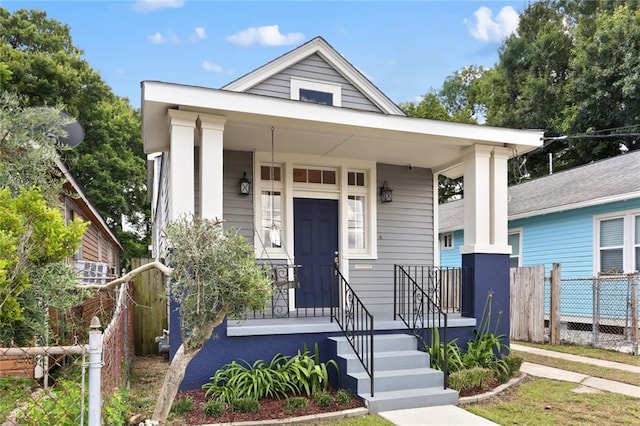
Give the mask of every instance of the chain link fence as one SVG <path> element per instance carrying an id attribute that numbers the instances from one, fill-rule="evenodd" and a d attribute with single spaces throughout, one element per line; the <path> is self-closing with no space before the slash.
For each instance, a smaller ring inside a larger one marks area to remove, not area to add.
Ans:
<path id="1" fill-rule="evenodd" d="M 604 276 L 588 278 L 565 278 L 561 279 L 560 297 L 559 334 L 561 343 L 587 345 L 629 353 L 638 354 L 638 284 L 640 280 L 640 274 L 630 274 L 628 275 Z M 546 279 L 545 284 L 545 312 L 549 312 L 554 309 L 550 304 L 551 284 Z"/>
<path id="2" fill-rule="evenodd" d="M 129 286 L 124 284 L 110 296 L 99 295 L 89 300 L 89 304 L 79 308 L 86 312 L 97 299 L 100 307 L 96 312 L 105 318 L 105 300 L 113 300 L 111 318 L 103 334 L 99 332 L 99 320 L 96 315 L 92 323 L 94 332 L 89 332 L 89 324 L 79 328 L 74 343 L 64 346 L 19 346 L 0 341 L 0 355 L 0 426 L 27 425 L 89 425 L 94 424 L 96 406 L 99 420 L 102 416 L 100 412 L 117 391 L 128 384 L 133 342 L 132 330 L 133 318 L 132 300 Z M 96 375 L 89 370 L 98 368 Z M 99 340 L 89 340 L 94 338 L 96 332 Z M 88 414 L 93 410 L 93 415 Z"/>

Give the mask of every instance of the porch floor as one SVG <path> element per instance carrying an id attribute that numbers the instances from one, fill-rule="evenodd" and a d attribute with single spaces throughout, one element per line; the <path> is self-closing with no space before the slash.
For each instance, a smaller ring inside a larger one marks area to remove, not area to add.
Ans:
<path id="1" fill-rule="evenodd" d="M 227 324 L 227 336 L 235 336 L 267 335 L 313 333 L 332 333 L 341 331 L 336 321 L 331 322 L 330 317 L 297 317 L 293 318 L 250 319 L 243 321 L 233 320 L 229 320 Z M 393 320 L 389 314 L 374 315 L 374 323 L 375 331 L 394 330 L 407 330 L 406 325 L 400 320 Z M 448 314 L 448 327 L 472 327 L 476 325 L 476 318 L 463 317 L 459 314 Z"/>

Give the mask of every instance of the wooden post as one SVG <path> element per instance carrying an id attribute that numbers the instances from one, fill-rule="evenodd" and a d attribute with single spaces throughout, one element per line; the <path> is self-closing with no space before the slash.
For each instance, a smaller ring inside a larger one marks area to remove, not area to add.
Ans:
<path id="1" fill-rule="evenodd" d="M 555 262 L 552 267 L 550 283 L 551 284 L 550 297 L 550 320 L 549 324 L 550 334 L 550 344 L 555 345 L 560 345 L 560 317 L 561 311 L 560 307 L 561 291 L 561 264 Z"/>

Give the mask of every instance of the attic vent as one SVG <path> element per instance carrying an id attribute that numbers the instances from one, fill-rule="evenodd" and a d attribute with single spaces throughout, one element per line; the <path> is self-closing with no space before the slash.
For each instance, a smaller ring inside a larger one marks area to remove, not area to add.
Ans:
<path id="1" fill-rule="evenodd" d="M 78 282 L 83 285 L 104 284 L 108 281 L 108 264 L 104 263 L 88 261 L 75 261 L 75 268 L 78 278 Z"/>

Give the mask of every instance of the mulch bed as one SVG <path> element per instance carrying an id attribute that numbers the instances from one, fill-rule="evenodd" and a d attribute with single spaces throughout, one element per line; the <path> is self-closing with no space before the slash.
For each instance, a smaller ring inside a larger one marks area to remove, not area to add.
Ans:
<path id="1" fill-rule="evenodd" d="M 315 404 L 313 398 L 309 398 L 308 404 L 307 408 L 291 413 L 286 413 L 284 407 L 285 399 L 263 399 L 259 401 L 260 405 L 260 410 L 256 413 L 241 413 L 226 411 L 222 416 L 216 417 L 206 417 L 203 413 L 203 406 L 208 400 L 203 390 L 191 390 L 177 393 L 176 399 L 190 397 L 194 402 L 194 407 L 192 411 L 184 416 L 182 420 L 185 423 L 174 423 L 174 424 L 197 425 L 212 423 L 225 423 L 249 421 L 273 420 L 324 413 L 340 411 L 348 409 L 364 407 L 364 404 L 355 397 L 349 404 L 335 404 L 330 407 L 320 407 Z M 331 391 L 329 393 L 333 394 L 335 392 Z"/>

